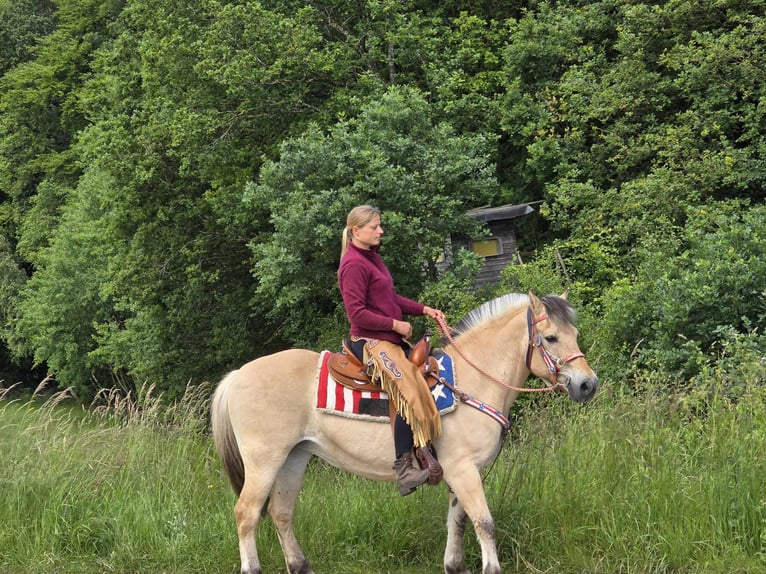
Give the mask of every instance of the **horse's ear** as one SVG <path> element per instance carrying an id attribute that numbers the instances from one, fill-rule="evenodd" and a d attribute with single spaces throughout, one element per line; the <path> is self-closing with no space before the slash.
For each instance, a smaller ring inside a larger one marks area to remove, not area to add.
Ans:
<path id="1" fill-rule="evenodd" d="M 568 299 L 568 293 L 569 289 L 568 288 L 564 290 L 564 292 L 559 296 L 563 299 Z"/>
<path id="2" fill-rule="evenodd" d="M 535 314 L 542 314 L 544 311 L 544 305 L 536 295 L 530 290 L 528 294 L 530 300 L 530 304 Z"/>

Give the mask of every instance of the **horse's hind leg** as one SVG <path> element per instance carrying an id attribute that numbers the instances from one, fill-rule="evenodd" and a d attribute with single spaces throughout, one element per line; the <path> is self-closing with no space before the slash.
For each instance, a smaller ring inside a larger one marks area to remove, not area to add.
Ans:
<path id="1" fill-rule="evenodd" d="M 245 463 L 245 480 L 234 509 L 237 528 L 241 565 L 241 574 L 262 574 L 256 543 L 256 531 L 264 508 L 272 492 L 273 485 L 280 474 L 283 460 L 290 458 L 287 450 L 281 455 L 261 449 L 253 448 L 247 452 L 243 452 L 243 459 Z"/>
<path id="2" fill-rule="evenodd" d="M 294 533 L 293 520 L 296 501 L 301 488 L 306 467 L 311 456 L 309 452 L 296 447 L 289 455 L 276 478 L 268 507 L 268 512 L 274 522 L 285 559 L 287 568 L 289 574 L 313 574 Z"/>
<path id="3" fill-rule="evenodd" d="M 263 507 L 268 497 L 271 484 L 256 480 L 251 472 L 246 478 L 238 499 L 235 505 L 234 511 L 237 528 L 241 565 L 241 574 L 262 574 L 255 539 L 255 533 Z"/>

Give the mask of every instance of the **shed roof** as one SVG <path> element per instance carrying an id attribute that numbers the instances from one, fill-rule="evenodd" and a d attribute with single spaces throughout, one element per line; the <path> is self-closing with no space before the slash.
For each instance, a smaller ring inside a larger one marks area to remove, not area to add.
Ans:
<path id="1" fill-rule="evenodd" d="M 529 204 L 521 204 L 519 205 L 507 205 L 495 207 L 485 207 L 473 209 L 466 212 L 466 214 L 481 222 L 509 219 L 520 217 L 534 212 L 534 210 Z"/>

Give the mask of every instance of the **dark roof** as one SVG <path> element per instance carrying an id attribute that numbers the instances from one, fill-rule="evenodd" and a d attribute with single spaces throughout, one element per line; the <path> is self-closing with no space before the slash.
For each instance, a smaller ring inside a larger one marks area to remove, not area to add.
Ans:
<path id="1" fill-rule="evenodd" d="M 534 212 L 533 208 L 527 204 L 519 205 L 507 205 L 496 207 L 485 207 L 473 209 L 466 212 L 466 214 L 481 222 L 510 219 L 530 214 Z"/>

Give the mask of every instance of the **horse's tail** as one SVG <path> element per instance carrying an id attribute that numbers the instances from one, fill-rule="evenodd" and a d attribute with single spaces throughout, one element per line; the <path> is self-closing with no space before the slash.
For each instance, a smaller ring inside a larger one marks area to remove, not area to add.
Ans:
<path id="1" fill-rule="evenodd" d="M 243 487 L 245 475 L 244 465 L 232 426 L 228 408 L 228 402 L 230 389 L 237 371 L 232 371 L 220 382 L 214 394 L 211 407 L 211 425 L 215 446 L 231 485 L 235 493 L 239 495 Z"/>

